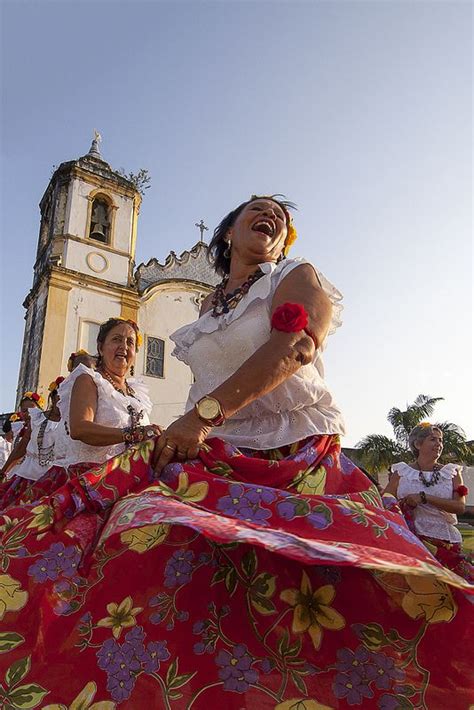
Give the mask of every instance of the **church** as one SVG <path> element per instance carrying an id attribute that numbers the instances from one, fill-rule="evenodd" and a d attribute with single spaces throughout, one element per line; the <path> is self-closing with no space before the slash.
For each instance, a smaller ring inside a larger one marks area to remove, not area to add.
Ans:
<path id="1" fill-rule="evenodd" d="M 141 195 L 135 184 L 119 172 L 113 170 L 101 155 L 99 147 L 100 136 L 96 134 L 88 153 L 76 160 L 64 162 L 55 170 L 40 202 L 41 219 L 32 287 L 25 300 L 25 328 L 17 392 L 17 403 L 24 391 L 35 390 L 46 396 L 49 383 L 59 375 L 66 375 L 69 354 L 82 348 L 93 354 L 97 353 L 96 338 L 100 324 L 110 317 L 118 316 L 135 320 L 143 336 L 143 345 L 137 355 L 134 375 L 145 379 L 153 402 L 152 421 L 166 426 L 183 412 L 193 375 L 187 366 L 171 356 L 172 346 L 169 335 L 178 328 L 196 318 L 202 301 L 219 280 L 213 269 L 207 244 L 202 240 L 178 257 L 172 250 L 162 264 L 155 257 L 136 267 L 135 258 Z"/>

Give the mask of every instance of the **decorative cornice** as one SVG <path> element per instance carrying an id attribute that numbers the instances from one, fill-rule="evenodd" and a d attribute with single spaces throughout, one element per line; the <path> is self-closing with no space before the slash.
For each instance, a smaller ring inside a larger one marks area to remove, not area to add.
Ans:
<path id="1" fill-rule="evenodd" d="M 208 245 L 204 242 L 200 241 L 188 251 L 184 251 L 178 256 L 172 250 L 162 265 L 155 257 L 151 259 L 145 264 L 140 264 L 136 270 L 134 276 L 139 291 L 142 295 L 146 290 L 159 283 L 170 281 L 184 281 L 193 282 L 211 287 L 215 286 L 220 280 L 214 269 L 213 262 Z"/>

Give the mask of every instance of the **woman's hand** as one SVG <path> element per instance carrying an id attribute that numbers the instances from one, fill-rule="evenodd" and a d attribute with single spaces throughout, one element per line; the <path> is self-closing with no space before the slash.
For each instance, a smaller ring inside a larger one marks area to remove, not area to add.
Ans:
<path id="1" fill-rule="evenodd" d="M 420 504 L 423 502 L 420 493 L 415 493 L 417 494 L 410 494 L 406 496 L 399 501 L 401 504 L 405 504 L 409 506 L 410 507 L 415 508 Z"/>
<path id="2" fill-rule="evenodd" d="M 212 427 L 205 425 L 198 417 L 194 410 L 191 410 L 170 425 L 161 435 L 156 446 L 154 456 L 154 467 L 156 472 L 160 473 L 164 467 L 174 458 L 182 461 L 197 458 L 201 444 L 203 443 Z"/>

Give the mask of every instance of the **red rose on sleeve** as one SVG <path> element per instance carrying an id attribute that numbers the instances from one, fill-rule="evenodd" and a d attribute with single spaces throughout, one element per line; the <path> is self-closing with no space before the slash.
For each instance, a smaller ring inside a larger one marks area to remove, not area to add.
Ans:
<path id="1" fill-rule="evenodd" d="M 456 489 L 456 491 L 460 497 L 462 497 L 466 496 L 469 492 L 469 490 L 467 486 L 463 485 L 459 485 Z"/>
<path id="2" fill-rule="evenodd" d="M 290 333 L 305 330 L 308 324 L 308 315 L 303 305 L 294 303 L 284 303 L 274 311 L 271 321 L 271 325 L 274 329 Z"/>

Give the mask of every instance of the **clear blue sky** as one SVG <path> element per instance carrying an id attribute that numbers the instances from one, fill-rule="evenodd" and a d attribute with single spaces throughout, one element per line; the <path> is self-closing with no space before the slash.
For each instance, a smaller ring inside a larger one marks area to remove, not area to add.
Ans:
<path id="1" fill-rule="evenodd" d="M 88 151 L 94 127 L 103 134 L 102 154 L 113 167 L 136 171 L 147 167 L 153 179 L 140 215 L 137 262 L 157 256 L 162 262 L 171 248 L 179 252 L 193 245 L 200 235 L 193 224 L 203 218 L 212 229 L 226 212 L 252 193 L 283 192 L 300 206 L 295 220 L 300 236 L 292 254 L 305 256 L 317 264 L 345 295 L 344 326 L 332 337 L 326 353 L 326 376 L 348 420 L 347 446 L 369 433 L 391 433 L 385 417 L 391 406 L 403 407 L 419 393 L 445 397 L 434 418 L 456 422 L 473 438 L 472 351 L 472 268 L 471 235 L 472 182 L 471 91 L 472 7 L 470 2 L 277 2 L 139 2 L 44 2 L 2 1 L 2 267 L 0 412 L 13 408 L 23 334 L 23 301 L 30 288 L 39 227 L 39 203 L 54 166 Z"/>

